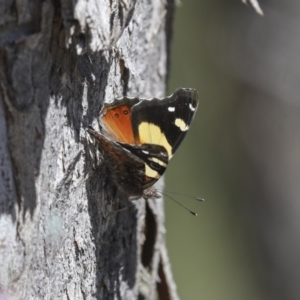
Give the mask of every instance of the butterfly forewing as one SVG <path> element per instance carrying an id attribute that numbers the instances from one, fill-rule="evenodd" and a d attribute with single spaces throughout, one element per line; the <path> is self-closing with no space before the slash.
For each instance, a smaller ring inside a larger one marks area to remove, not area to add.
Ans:
<path id="1" fill-rule="evenodd" d="M 145 171 L 147 186 L 149 182 L 149 186 L 153 185 L 155 181 L 156 181 L 162 176 L 166 169 L 168 164 L 168 154 L 166 150 L 163 146 L 153 144 L 133 145 L 118 143 L 125 149 L 129 151 L 137 157 L 144 162 Z"/>
<path id="2" fill-rule="evenodd" d="M 101 123 L 104 127 L 106 131 L 113 140 L 124 143 L 132 144 L 136 144 L 137 142 L 134 136 L 132 127 L 131 110 L 132 106 L 139 102 L 139 98 L 124 98 L 121 100 L 116 100 L 110 104 L 106 104 L 101 114 Z"/>
<path id="3" fill-rule="evenodd" d="M 143 100 L 133 106 L 131 112 L 133 132 L 135 136 L 138 136 L 141 144 L 146 143 L 160 145 L 166 148 L 170 159 L 175 152 L 185 136 L 192 121 L 198 105 L 198 97 L 197 92 L 193 89 L 178 89 L 172 96 L 162 99 Z"/>

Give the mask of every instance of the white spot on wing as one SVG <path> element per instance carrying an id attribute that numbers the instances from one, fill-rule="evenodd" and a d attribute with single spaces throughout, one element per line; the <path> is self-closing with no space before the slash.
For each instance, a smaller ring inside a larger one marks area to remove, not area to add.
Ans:
<path id="1" fill-rule="evenodd" d="M 145 150 L 142 150 L 143 153 L 147 155 L 149 154 L 149 152 Z"/>
<path id="2" fill-rule="evenodd" d="M 189 107 L 191 111 L 195 111 L 195 106 L 194 108 L 190 102 Z"/>
<path id="3" fill-rule="evenodd" d="M 168 111 L 170 112 L 174 112 L 175 111 L 175 107 L 168 107 Z"/>

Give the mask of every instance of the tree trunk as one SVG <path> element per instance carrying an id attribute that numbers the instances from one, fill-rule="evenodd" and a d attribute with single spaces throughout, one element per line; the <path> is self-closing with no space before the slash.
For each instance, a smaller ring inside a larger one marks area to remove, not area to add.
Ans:
<path id="1" fill-rule="evenodd" d="M 1 118 L 0 177 L 0 295 L 19 299 L 154 299 L 158 295 L 160 299 L 177 299 L 176 288 L 171 275 L 165 244 L 163 200 L 140 200 L 129 203 L 109 185 L 104 167 L 94 145 L 86 134 L 86 127 L 96 121 L 103 103 L 125 95 L 131 96 L 156 97 L 165 96 L 170 32 L 173 10 L 173 1 L 100 0 L 96 1 L 41 1 L 28 2 L 20 0 L 13 5 L 9 0 L 4 0 L 0 12 L 2 30 L 0 38 Z"/>

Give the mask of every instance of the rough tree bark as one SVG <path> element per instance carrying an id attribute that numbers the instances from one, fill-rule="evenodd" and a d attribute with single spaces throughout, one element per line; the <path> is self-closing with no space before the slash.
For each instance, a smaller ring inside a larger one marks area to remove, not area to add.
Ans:
<path id="1" fill-rule="evenodd" d="M 130 203 L 110 186 L 103 166 L 91 141 L 87 138 L 86 127 L 97 119 L 103 102 L 125 95 L 131 96 L 160 97 L 165 95 L 169 49 L 170 27 L 174 5 L 172 0 L 110 0 L 46 1 L 2 0 L 0 12 L 0 115 L 0 177 L 0 295 L 18 299 L 154 299 L 158 293 L 160 299 L 177 299 L 176 288 L 172 280 L 164 238 L 164 213 L 162 200 L 136 201 Z M 117 213 L 114 211 L 129 206 L 126 210 Z"/>

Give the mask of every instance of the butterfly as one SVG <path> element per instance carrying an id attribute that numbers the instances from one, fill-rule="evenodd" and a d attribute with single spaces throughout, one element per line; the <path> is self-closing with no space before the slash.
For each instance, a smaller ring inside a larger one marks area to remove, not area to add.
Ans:
<path id="1" fill-rule="evenodd" d="M 196 89 L 184 88 L 179 88 L 171 95 L 162 99 L 156 98 L 150 99 L 130 98 L 126 97 L 116 100 L 111 103 L 105 103 L 101 111 L 99 120 L 103 132 L 99 133 L 90 127 L 86 130 L 96 141 L 99 150 L 103 158 L 103 161 L 110 171 L 110 178 L 117 188 L 122 192 L 127 195 L 130 200 L 137 199 L 141 197 L 148 198 L 151 193 L 149 188 L 156 183 L 159 178 L 163 175 L 167 167 L 169 161 L 173 156 L 184 138 L 196 113 L 198 105 L 198 95 Z"/>

